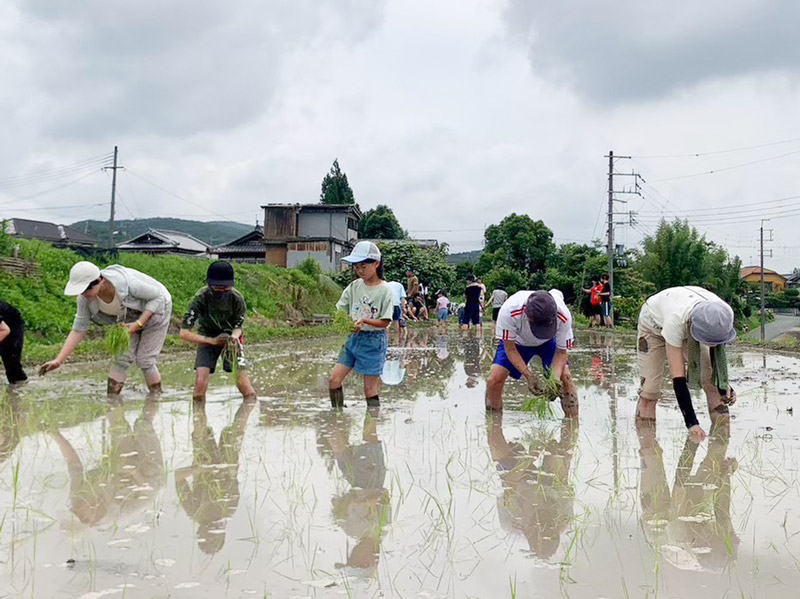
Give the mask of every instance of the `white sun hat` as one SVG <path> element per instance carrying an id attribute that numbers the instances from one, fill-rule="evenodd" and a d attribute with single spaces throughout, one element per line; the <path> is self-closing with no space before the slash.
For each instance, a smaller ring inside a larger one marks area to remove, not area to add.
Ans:
<path id="1" fill-rule="evenodd" d="M 83 293 L 93 281 L 99 279 L 101 275 L 99 267 L 92 263 L 87 261 L 82 261 L 77 263 L 71 268 L 69 281 L 66 286 L 64 292 L 65 296 L 77 296 Z"/>

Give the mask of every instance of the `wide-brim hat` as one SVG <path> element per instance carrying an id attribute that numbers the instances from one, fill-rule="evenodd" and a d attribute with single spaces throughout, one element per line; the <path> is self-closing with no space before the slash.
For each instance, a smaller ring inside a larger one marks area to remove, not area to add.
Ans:
<path id="1" fill-rule="evenodd" d="M 737 335 L 735 328 L 733 311 L 727 304 L 713 301 L 704 301 L 696 305 L 692 311 L 690 331 L 693 339 L 703 344 L 713 346 L 730 344 L 736 339 Z"/>

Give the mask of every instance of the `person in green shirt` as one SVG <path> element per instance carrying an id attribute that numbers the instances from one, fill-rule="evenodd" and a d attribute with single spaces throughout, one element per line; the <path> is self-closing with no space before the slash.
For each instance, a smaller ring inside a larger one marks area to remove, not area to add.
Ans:
<path id="1" fill-rule="evenodd" d="M 256 394 L 247 374 L 247 366 L 243 350 L 242 331 L 246 310 L 246 303 L 240 292 L 234 288 L 235 281 L 233 268 L 230 263 L 223 261 L 215 261 L 209 267 L 207 273 L 207 285 L 199 290 L 194 296 L 184 317 L 180 332 L 180 339 L 198 345 L 195 362 L 196 377 L 193 398 L 197 401 L 204 401 L 209 383 L 210 375 L 214 373 L 220 356 L 223 355 L 223 371 L 232 372 L 234 367 L 233 360 L 236 359 L 237 377 L 236 383 L 245 400 L 256 400 Z M 198 328 L 198 334 L 192 331 L 196 324 Z M 227 346 L 232 351 L 222 353 Z"/>
<path id="2" fill-rule="evenodd" d="M 393 295 L 390 287 L 383 279 L 383 265 L 379 248 L 373 243 L 361 240 L 354 248 L 351 254 L 342 260 L 353 264 L 358 278 L 348 285 L 337 304 L 337 309 L 345 311 L 353 321 L 353 332 L 348 338 L 329 379 L 329 389 L 332 408 L 344 407 L 343 382 L 353 369 L 364 376 L 364 389 L 368 407 L 378 407 L 380 402 L 378 394 L 380 377 L 384 364 L 388 347 L 387 327 L 391 324 L 393 312 Z"/>

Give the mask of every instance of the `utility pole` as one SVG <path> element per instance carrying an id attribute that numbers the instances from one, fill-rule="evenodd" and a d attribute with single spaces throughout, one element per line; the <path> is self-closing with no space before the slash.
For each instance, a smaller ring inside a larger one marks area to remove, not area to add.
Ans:
<path id="1" fill-rule="evenodd" d="M 613 221 L 614 203 L 613 171 L 614 161 L 613 151 L 609 151 L 608 158 L 609 162 L 608 167 L 608 209 L 607 220 L 608 224 L 607 237 L 607 253 L 609 284 L 611 292 L 609 300 L 613 299 L 614 283 L 613 261 L 614 255 L 614 225 Z"/>
<path id="2" fill-rule="evenodd" d="M 760 287 L 761 291 L 760 296 L 760 338 L 763 342 L 765 339 L 765 287 L 764 264 L 764 223 L 770 219 L 761 219 L 760 236 Z M 773 255 L 770 249 L 770 257 Z M 772 241 L 770 234 L 770 239 L 767 241 Z"/>
<path id="3" fill-rule="evenodd" d="M 109 249 L 111 250 L 115 247 L 114 238 L 115 216 L 115 202 L 116 186 L 117 170 L 124 167 L 118 166 L 118 148 L 116 145 L 114 149 L 113 166 L 109 167 L 104 167 L 105 170 L 112 170 L 112 184 L 110 209 L 109 232 Z"/>
<path id="4" fill-rule="evenodd" d="M 641 177 L 635 173 L 615 173 L 619 176 L 629 176 L 634 177 L 634 191 L 624 190 L 620 191 L 614 189 L 614 161 L 622 159 L 631 159 L 631 156 L 615 156 L 612 150 L 607 154 L 608 162 L 608 199 L 607 222 L 607 251 L 609 284 L 611 292 L 609 300 L 613 300 L 614 290 L 614 257 L 615 253 L 614 234 L 614 218 L 615 214 L 614 209 L 614 202 L 626 203 L 628 200 L 619 200 L 615 199 L 615 193 L 641 195 L 639 191 L 639 180 Z M 634 213 L 630 211 L 630 218 L 632 219 Z"/>

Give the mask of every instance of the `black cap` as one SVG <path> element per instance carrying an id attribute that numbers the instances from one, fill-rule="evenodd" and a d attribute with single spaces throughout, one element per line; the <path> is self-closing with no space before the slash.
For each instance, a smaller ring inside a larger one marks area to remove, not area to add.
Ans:
<path id="1" fill-rule="evenodd" d="M 535 291 L 527 298 L 525 309 L 525 313 L 528 319 L 533 335 L 540 339 L 551 339 L 555 337 L 557 326 L 557 315 L 558 309 L 555 300 L 548 292 L 542 291 Z"/>
<path id="2" fill-rule="evenodd" d="M 217 261 L 210 264 L 207 273 L 207 284 L 210 286 L 229 287 L 233 287 L 235 284 L 234 270 L 230 263 L 223 261 Z"/>

